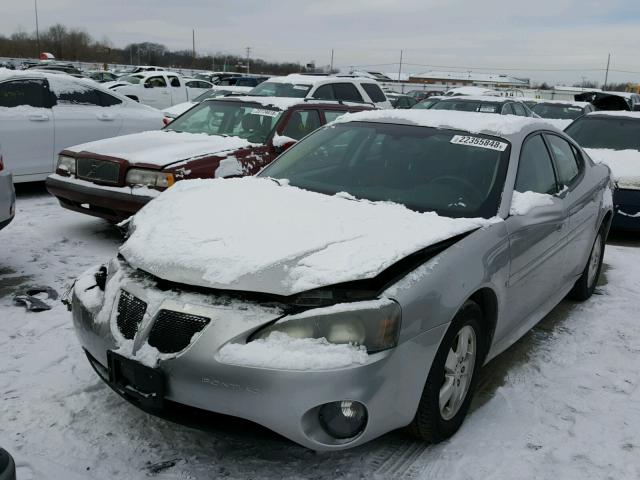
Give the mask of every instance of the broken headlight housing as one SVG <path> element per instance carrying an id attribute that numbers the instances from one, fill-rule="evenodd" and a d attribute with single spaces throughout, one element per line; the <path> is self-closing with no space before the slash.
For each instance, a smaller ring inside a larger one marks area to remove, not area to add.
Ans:
<path id="1" fill-rule="evenodd" d="M 295 338 L 325 338 L 328 342 L 336 344 L 349 344 L 365 346 L 369 354 L 395 347 L 397 343 L 401 324 L 401 308 L 397 302 L 390 300 L 375 300 L 373 301 L 355 302 L 347 304 L 339 304 L 329 307 L 310 309 L 298 314 L 287 316 L 255 333 L 250 340 L 265 339 L 273 332 L 281 332 Z"/>

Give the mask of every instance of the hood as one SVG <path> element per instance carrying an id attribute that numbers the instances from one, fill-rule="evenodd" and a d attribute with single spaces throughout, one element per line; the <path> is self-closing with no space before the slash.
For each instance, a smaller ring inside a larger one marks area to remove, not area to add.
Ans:
<path id="1" fill-rule="evenodd" d="M 202 134 L 181 133 L 164 130 L 150 131 L 90 142 L 65 149 L 77 153 L 84 151 L 95 154 L 124 159 L 133 164 L 144 164 L 162 167 L 182 160 L 236 150 L 254 145 L 247 141 L 238 137 L 227 137 Z"/>
<path id="2" fill-rule="evenodd" d="M 452 219 L 432 213 L 418 213 L 398 204 L 357 200 L 347 194 L 325 195 L 282 184 L 267 178 L 244 177 L 235 179 L 185 180 L 179 182 L 148 204 L 132 218 L 130 237 L 119 250 L 129 264 L 164 280 L 209 288 L 267 293 L 286 296 L 317 288 L 339 283 L 372 278 L 387 268 L 411 254 L 436 243 L 493 222 L 483 219 Z"/>
<path id="3" fill-rule="evenodd" d="M 610 169 L 612 174 L 612 178 L 620 188 L 635 189 L 640 191 L 640 151 L 634 150 L 621 150 L 584 148 L 588 155 L 596 162 L 606 164 Z"/>

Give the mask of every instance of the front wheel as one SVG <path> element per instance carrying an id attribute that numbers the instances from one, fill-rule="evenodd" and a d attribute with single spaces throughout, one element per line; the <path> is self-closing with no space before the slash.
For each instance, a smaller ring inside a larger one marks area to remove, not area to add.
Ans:
<path id="1" fill-rule="evenodd" d="M 484 338 L 481 326 L 482 311 L 474 301 L 467 301 L 455 317 L 440 346 L 430 370 L 414 419 L 408 427 L 409 433 L 423 440 L 436 443 L 453 435 L 460 427 L 468 411 L 484 356 Z"/>
<path id="2" fill-rule="evenodd" d="M 588 260 L 581 276 L 576 283 L 570 293 L 570 297 L 576 300 L 581 301 L 587 300 L 593 293 L 596 287 L 602 267 L 605 247 L 605 242 L 604 227 L 601 227 L 595 240 Z"/>

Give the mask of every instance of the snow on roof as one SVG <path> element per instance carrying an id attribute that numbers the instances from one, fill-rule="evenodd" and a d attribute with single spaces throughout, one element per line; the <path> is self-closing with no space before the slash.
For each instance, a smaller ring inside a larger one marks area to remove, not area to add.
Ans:
<path id="1" fill-rule="evenodd" d="M 339 195 L 332 196 L 309 191 L 267 178 L 246 177 L 234 179 L 192 180 L 180 181 L 144 207 L 133 217 L 131 234 L 120 251 L 131 266 L 170 281 L 213 288 L 252 291 L 289 295 L 319 287 L 360 279 L 371 278 L 406 256 L 437 242 L 491 223 L 495 220 L 442 217 L 434 213 L 419 213 L 399 204 L 349 199 Z M 213 204 L 222 208 L 210 209 Z"/>
<path id="2" fill-rule="evenodd" d="M 480 87 L 470 86 L 460 87 L 451 89 L 446 92 L 445 96 L 470 96 L 474 95 L 479 96 L 501 96 L 500 93 L 494 90 Z"/>
<path id="3" fill-rule="evenodd" d="M 231 151 L 253 145 L 246 140 L 236 137 L 225 137 L 217 135 L 197 134 L 164 130 L 158 131 L 150 131 L 110 138 L 73 146 L 65 149 L 77 153 L 84 151 L 117 158 L 125 159 L 134 164 L 145 164 L 163 166 L 183 160 L 205 155 Z"/>
<path id="4" fill-rule="evenodd" d="M 406 73 L 400 73 L 396 71 L 397 72 L 383 72 L 384 75 L 395 81 L 408 81 L 412 74 Z"/>
<path id="5" fill-rule="evenodd" d="M 487 95 L 459 95 L 455 96 L 447 95 L 441 97 L 441 101 L 475 101 L 499 103 L 503 103 L 509 101 L 519 101 L 519 99 L 512 97 L 507 97 Z"/>
<path id="6" fill-rule="evenodd" d="M 554 85 L 553 90 L 559 91 L 570 92 L 602 92 L 602 90 L 598 88 L 574 87 L 576 86 L 555 86 Z"/>
<path id="7" fill-rule="evenodd" d="M 588 116 L 603 116 L 624 117 L 636 119 L 640 119 L 640 112 L 636 111 L 613 110 L 611 111 L 597 111 L 588 113 Z"/>
<path id="8" fill-rule="evenodd" d="M 499 84 L 509 84 L 528 85 L 530 81 L 502 74 L 467 72 L 433 71 L 429 71 L 422 73 L 409 75 L 413 78 L 426 78 L 431 79 L 446 80 L 480 82 L 489 82 Z"/>
<path id="9" fill-rule="evenodd" d="M 509 115 L 500 115 L 483 113 L 440 110 L 414 109 L 406 110 L 374 110 L 342 115 L 332 123 L 343 123 L 357 121 L 406 124 L 436 128 L 461 130 L 473 133 L 484 133 L 499 136 L 507 136 L 515 134 L 527 127 L 539 126 L 541 128 L 548 128 L 548 124 L 542 119 Z"/>
<path id="10" fill-rule="evenodd" d="M 257 103 L 266 107 L 273 107 L 280 110 L 287 110 L 293 106 L 305 103 L 304 99 L 300 98 L 282 97 L 251 96 L 231 96 L 229 97 L 217 97 L 204 100 L 207 101 L 225 101 L 246 102 Z"/>
<path id="11" fill-rule="evenodd" d="M 523 101 L 533 101 L 540 104 L 552 104 L 574 106 L 583 108 L 591 104 L 589 102 L 577 101 L 570 100 L 548 99 L 542 99 L 524 98 Z"/>
<path id="12" fill-rule="evenodd" d="M 640 151 L 636 150 L 622 150 L 585 148 L 586 153 L 595 161 L 606 164 L 611 170 L 613 180 L 622 188 L 627 188 L 640 189 Z"/>

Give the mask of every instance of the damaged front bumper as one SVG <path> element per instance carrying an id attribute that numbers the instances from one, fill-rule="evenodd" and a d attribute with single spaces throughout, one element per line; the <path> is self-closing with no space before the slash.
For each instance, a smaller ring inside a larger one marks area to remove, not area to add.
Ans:
<path id="1" fill-rule="evenodd" d="M 115 275 L 111 266 L 104 293 L 91 284 L 90 274 L 77 281 L 72 298 L 74 326 L 81 343 L 97 373 L 124 397 L 146 410 L 161 414 L 167 403 L 184 405 L 208 411 L 240 417 L 262 425 L 306 447 L 316 450 L 336 450 L 356 446 L 394 429 L 407 425 L 413 418 L 424 386 L 424 382 L 446 327 L 440 326 L 402 343 L 391 349 L 368 355 L 365 362 L 334 369 L 298 370 L 257 367 L 222 363 L 216 354 L 229 342 L 245 343 L 252 334 L 282 316 L 284 312 L 276 305 L 266 305 L 201 293 L 162 291 L 148 278 L 133 271 L 121 263 Z M 366 423 L 358 434 L 351 438 L 335 438 L 323 428 L 319 413 L 323 405 L 342 401 L 357 402 L 366 408 Z M 184 343 L 172 344 L 177 338 L 185 338 L 181 329 L 185 320 L 207 323 Z M 132 378 L 156 375 L 150 372 L 159 372 L 149 385 L 133 385 Z M 126 326 L 132 311 L 137 313 L 139 321 L 134 333 Z M 159 339 L 157 330 L 164 321 L 165 340 Z M 121 301 L 121 295 L 133 308 L 126 311 Z M 169 314 L 161 312 L 172 312 L 171 323 L 162 320 Z M 113 372 L 120 367 L 129 369 L 129 373 Z M 140 301 L 146 305 L 142 316 Z"/>

